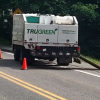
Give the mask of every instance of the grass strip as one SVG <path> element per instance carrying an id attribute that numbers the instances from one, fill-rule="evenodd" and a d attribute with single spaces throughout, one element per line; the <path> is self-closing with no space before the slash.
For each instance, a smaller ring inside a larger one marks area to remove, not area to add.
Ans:
<path id="1" fill-rule="evenodd" d="M 0 44 L 10 46 L 11 45 L 10 41 L 6 40 L 2 38 L 0 38 Z"/>
<path id="2" fill-rule="evenodd" d="M 100 60 L 97 59 L 89 56 L 81 55 L 81 56 L 95 64 L 99 65 L 100 67 Z"/>

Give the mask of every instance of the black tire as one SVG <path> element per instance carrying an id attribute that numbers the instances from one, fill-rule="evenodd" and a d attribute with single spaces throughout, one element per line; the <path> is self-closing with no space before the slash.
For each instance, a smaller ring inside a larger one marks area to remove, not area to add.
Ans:
<path id="1" fill-rule="evenodd" d="M 74 58 L 74 62 L 81 64 L 81 60 L 77 58 Z"/>
<path id="2" fill-rule="evenodd" d="M 32 65 L 34 60 L 32 56 L 30 55 L 29 51 L 24 48 L 22 48 L 20 53 L 20 57 L 21 64 L 22 66 L 24 58 L 26 58 L 27 62 L 28 65 Z"/>
<path id="3" fill-rule="evenodd" d="M 55 59 L 54 58 L 50 58 L 49 61 L 54 61 Z"/>
<path id="4" fill-rule="evenodd" d="M 22 66 L 23 62 L 23 58 L 24 59 L 23 55 L 22 51 L 23 52 L 21 49 L 20 56 L 20 61 Z"/>
<path id="5" fill-rule="evenodd" d="M 28 65 L 32 65 L 34 60 L 34 59 L 30 54 L 27 58 L 27 61 Z"/>
<path id="6" fill-rule="evenodd" d="M 62 64 L 59 62 L 59 58 L 57 58 L 57 64 L 60 65 Z"/>
<path id="7" fill-rule="evenodd" d="M 64 63 L 63 66 L 68 66 L 70 64 L 68 63 Z"/>
<path id="8" fill-rule="evenodd" d="M 19 61 L 20 57 L 20 55 L 19 50 L 15 48 L 14 51 L 14 59 L 15 61 Z"/>
<path id="9" fill-rule="evenodd" d="M 59 66 L 68 66 L 70 64 L 68 63 L 58 63 Z"/>

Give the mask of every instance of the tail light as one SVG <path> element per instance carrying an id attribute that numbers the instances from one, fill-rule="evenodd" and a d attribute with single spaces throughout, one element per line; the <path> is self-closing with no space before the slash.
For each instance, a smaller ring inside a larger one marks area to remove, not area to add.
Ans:
<path id="1" fill-rule="evenodd" d="M 77 47 L 77 51 L 80 51 L 80 47 L 81 46 Z"/>
<path id="2" fill-rule="evenodd" d="M 31 44 L 32 48 L 34 48 L 34 46 L 35 45 Z"/>
<path id="3" fill-rule="evenodd" d="M 40 46 L 37 46 L 37 50 L 41 49 L 40 48 Z"/>
<path id="4" fill-rule="evenodd" d="M 28 44 L 28 47 L 31 48 L 30 44 Z"/>
<path id="5" fill-rule="evenodd" d="M 28 43 L 27 42 L 27 40 L 24 40 L 24 44 Z"/>

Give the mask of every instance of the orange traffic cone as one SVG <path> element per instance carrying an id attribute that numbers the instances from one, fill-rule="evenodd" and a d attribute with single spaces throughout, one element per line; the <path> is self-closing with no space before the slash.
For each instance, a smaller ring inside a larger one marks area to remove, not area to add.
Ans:
<path id="1" fill-rule="evenodd" d="M 0 59 L 2 59 L 1 48 L 0 50 Z"/>
<path id="2" fill-rule="evenodd" d="M 25 57 L 23 60 L 22 70 L 26 70 L 27 68 L 27 62 Z"/>

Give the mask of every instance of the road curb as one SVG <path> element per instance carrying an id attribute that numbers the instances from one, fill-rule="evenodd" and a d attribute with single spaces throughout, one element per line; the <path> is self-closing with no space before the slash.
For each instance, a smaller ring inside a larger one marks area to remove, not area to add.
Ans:
<path id="1" fill-rule="evenodd" d="M 13 53 L 11 50 L 1 49 L 3 51 Z"/>
<path id="2" fill-rule="evenodd" d="M 12 47 L 11 46 L 1 45 L 0 43 L 0 49 L 3 51 L 14 53 L 12 51 Z"/>
<path id="3" fill-rule="evenodd" d="M 100 69 L 100 66 L 92 62 L 84 57 L 80 56 L 80 60 L 81 59 L 86 62 L 99 69 Z"/>

